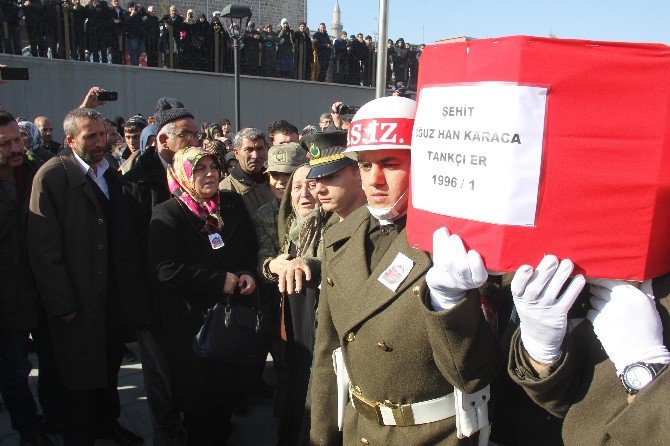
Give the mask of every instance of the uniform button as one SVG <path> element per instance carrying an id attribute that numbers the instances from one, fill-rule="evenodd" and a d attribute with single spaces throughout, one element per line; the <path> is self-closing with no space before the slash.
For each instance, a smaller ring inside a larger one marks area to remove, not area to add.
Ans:
<path id="1" fill-rule="evenodd" d="M 346 337 L 346 341 L 350 343 L 354 341 L 355 339 L 355 334 L 353 332 L 349 332 Z"/>
<path id="2" fill-rule="evenodd" d="M 330 287 L 334 286 L 334 284 L 333 280 L 329 277 L 326 278 L 326 282 Z"/>
<path id="3" fill-rule="evenodd" d="M 376 344 L 378 348 L 382 350 L 383 351 L 388 351 L 386 352 L 393 350 L 383 341 Z"/>
<path id="4" fill-rule="evenodd" d="M 370 445 L 371 443 L 365 438 L 361 438 L 361 443 L 365 445 Z"/>
<path id="5" fill-rule="evenodd" d="M 415 296 L 418 297 L 420 296 L 420 286 L 416 285 L 418 286 L 413 287 L 412 291 Z"/>
<path id="6" fill-rule="evenodd" d="M 99 219 L 98 220 L 98 224 L 102 224 L 100 225 L 104 224 L 104 220 L 101 218 Z"/>
<path id="7" fill-rule="evenodd" d="M 99 250 L 103 250 L 104 246 L 103 244 L 98 244 L 97 249 Z"/>

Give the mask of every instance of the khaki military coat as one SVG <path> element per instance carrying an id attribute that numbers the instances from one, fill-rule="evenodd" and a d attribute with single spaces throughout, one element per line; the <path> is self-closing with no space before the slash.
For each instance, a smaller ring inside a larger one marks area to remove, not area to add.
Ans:
<path id="1" fill-rule="evenodd" d="M 624 387 L 617 375 L 614 364 L 608 357 L 594 332 L 590 322 L 585 320 L 567 335 L 564 344 L 566 352 L 552 367 L 548 376 L 540 378 L 532 367 L 528 356 L 521 345 L 520 330 L 516 331 L 512 339 L 508 369 L 513 380 L 520 385 L 534 401 L 552 414 L 563 419 L 562 435 L 565 446 L 653 446 L 670 444 L 670 372 L 667 365 L 657 378 L 643 389 L 630 404 Z M 653 281 L 654 294 L 657 298 L 657 307 L 663 324 L 664 344 L 670 348 L 670 275 L 665 275 Z"/>
<path id="2" fill-rule="evenodd" d="M 425 401 L 452 393 L 456 387 L 470 394 L 488 385 L 499 369 L 502 361 L 499 345 L 482 314 L 477 291 L 469 293 L 465 299 L 450 310 L 434 313 L 426 302 L 427 292 L 425 276 L 432 263 L 428 253 L 408 247 L 405 230 L 400 232 L 373 271 L 369 273 L 364 246 L 370 229 L 376 222 L 364 206 L 326 232 L 321 292 L 311 388 L 312 412 L 310 443 L 317 445 L 343 444 L 348 445 L 440 445 L 477 444 L 477 435 L 463 440 L 457 439 L 454 417 L 426 424 L 413 426 L 383 426 L 359 414 L 349 401 L 346 408 L 343 432 L 339 434 L 337 423 L 337 388 L 331 353 L 341 345 L 352 385 L 359 387 L 366 398 L 381 402 L 388 399 L 395 403 L 409 403 Z M 413 260 L 414 266 L 395 292 L 379 282 L 378 277 L 394 260 L 400 252 Z"/>

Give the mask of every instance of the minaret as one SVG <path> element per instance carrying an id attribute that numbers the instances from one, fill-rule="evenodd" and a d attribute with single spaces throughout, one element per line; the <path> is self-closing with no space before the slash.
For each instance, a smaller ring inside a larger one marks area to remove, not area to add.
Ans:
<path id="1" fill-rule="evenodd" d="M 333 14 L 333 22 L 330 28 L 332 38 L 335 39 L 339 38 L 341 33 L 343 29 L 341 22 L 341 14 L 338 0 L 336 0 L 334 9 Z"/>

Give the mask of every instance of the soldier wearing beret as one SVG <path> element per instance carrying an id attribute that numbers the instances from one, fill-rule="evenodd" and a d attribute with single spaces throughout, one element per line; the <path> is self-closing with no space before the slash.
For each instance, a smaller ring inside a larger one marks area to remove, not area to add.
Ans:
<path id="1" fill-rule="evenodd" d="M 326 233 L 314 361 L 311 385 L 312 417 L 310 441 L 314 445 L 353 444 L 376 445 L 427 445 L 486 444 L 488 425 L 487 417 L 488 385 L 497 372 L 502 362 L 500 349 L 493 332 L 483 317 L 477 288 L 489 277 L 481 257 L 476 251 L 466 251 L 459 237 L 441 228 L 434 234 L 433 257 L 408 245 L 405 229 L 409 182 L 411 126 L 416 108 L 415 102 L 405 98 L 388 97 L 375 100 L 360 108 L 351 124 L 363 128 L 366 122 L 383 122 L 394 128 L 395 134 L 390 143 L 374 143 L 374 128 L 365 128 L 366 143 L 349 139 L 348 150 L 357 152 L 362 184 L 368 204 L 354 211 Z"/>

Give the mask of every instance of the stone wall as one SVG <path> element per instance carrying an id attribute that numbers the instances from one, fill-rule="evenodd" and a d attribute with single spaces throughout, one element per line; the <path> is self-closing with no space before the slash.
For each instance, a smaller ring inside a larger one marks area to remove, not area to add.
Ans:
<path id="1" fill-rule="evenodd" d="M 297 22 L 306 20 L 306 0 L 250 0 L 246 1 L 237 1 L 229 3 L 237 3 L 246 5 L 250 7 L 252 11 L 252 19 L 257 25 L 261 29 L 263 24 L 271 23 L 274 29 L 278 27 L 282 18 L 286 17 L 292 28 L 297 28 Z M 167 14 L 170 5 L 174 3 L 183 17 L 188 9 L 193 9 L 196 17 L 203 13 L 207 15 L 209 22 L 213 11 L 219 11 L 229 4 L 218 1 L 206 0 L 160 0 L 152 2 L 144 0 L 143 4 L 147 6 L 153 4 L 157 6 L 159 11 L 160 16 Z"/>
<path id="2" fill-rule="evenodd" d="M 184 102 L 196 117 L 196 123 L 220 121 L 223 117 L 234 121 L 234 75 L 104 64 L 76 61 L 16 56 L 0 54 L 0 64 L 12 67 L 24 67 L 29 69 L 30 81 L 11 81 L 0 85 L 0 105 L 17 116 L 22 116 L 32 120 L 36 115 L 44 114 L 53 121 L 55 139 L 63 139 L 62 121 L 68 111 L 78 106 L 91 86 L 99 86 L 119 93 L 119 101 L 107 103 L 97 109 L 106 117 L 122 116 L 127 118 L 139 112 L 147 116 L 152 114 L 158 98 L 165 96 L 173 96 Z M 242 125 L 265 129 L 270 121 L 285 119 L 301 128 L 308 124 L 317 125 L 320 114 L 328 111 L 333 103 L 341 99 L 346 105 L 359 106 L 375 98 L 374 88 L 249 76 L 241 76 L 240 88 Z"/>

